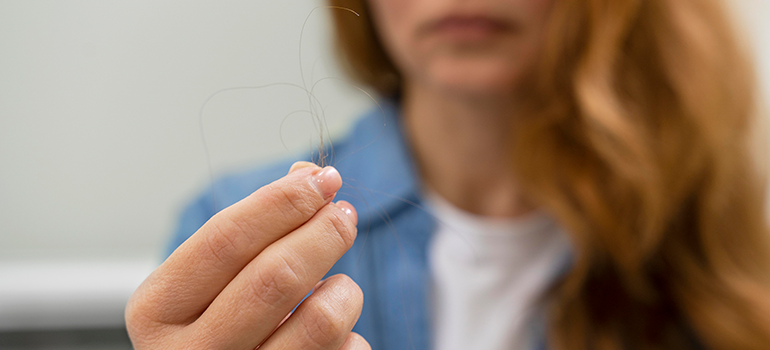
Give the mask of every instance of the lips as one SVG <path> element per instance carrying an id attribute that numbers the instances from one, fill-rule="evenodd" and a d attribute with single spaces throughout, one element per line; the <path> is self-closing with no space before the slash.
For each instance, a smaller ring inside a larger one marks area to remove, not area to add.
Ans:
<path id="1" fill-rule="evenodd" d="M 469 40 L 478 40 L 488 38 L 497 34 L 511 30 L 512 26 L 509 22 L 491 17 L 480 15 L 449 15 L 431 23 L 426 28 L 428 33 L 448 36 L 454 39 L 466 41 Z"/>

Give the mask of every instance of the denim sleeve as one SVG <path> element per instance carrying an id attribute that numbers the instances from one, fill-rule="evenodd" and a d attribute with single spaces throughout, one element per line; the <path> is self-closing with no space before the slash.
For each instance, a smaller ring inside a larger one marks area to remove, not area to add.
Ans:
<path id="1" fill-rule="evenodd" d="M 168 242 L 164 255 L 164 259 L 168 258 L 174 250 L 190 237 L 194 233 L 207 221 L 215 214 L 214 209 L 214 205 L 210 190 L 208 190 L 186 206 L 178 220 L 176 228 L 171 238 Z"/>

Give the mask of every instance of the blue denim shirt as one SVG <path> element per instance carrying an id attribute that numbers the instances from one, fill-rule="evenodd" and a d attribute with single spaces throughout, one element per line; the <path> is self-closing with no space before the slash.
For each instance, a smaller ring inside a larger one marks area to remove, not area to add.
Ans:
<path id="1" fill-rule="evenodd" d="M 360 318 L 354 329 L 368 340 L 374 350 L 431 349 L 429 272 L 427 257 L 428 243 L 434 230 L 434 218 L 423 209 L 419 179 L 399 122 L 397 104 L 385 101 L 381 109 L 375 108 L 360 120 L 346 139 L 334 143 L 333 152 L 329 162 L 339 170 L 344 183 L 335 200 L 347 200 L 359 211 L 358 236 L 352 248 L 334 265 L 329 274 L 345 273 L 356 281 L 363 291 L 365 300 Z M 257 189 L 285 175 L 292 162 L 288 161 L 272 166 L 220 179 L 206 192 L 186 208 L 169 248 L 169 253 L 196 231 L 216 212 L 238 201 Z M 544 327 L 539 321 L 535 326 L 542 336 Z M 545 337 L 541 338 L 540 350 L 545 347 Z"/>

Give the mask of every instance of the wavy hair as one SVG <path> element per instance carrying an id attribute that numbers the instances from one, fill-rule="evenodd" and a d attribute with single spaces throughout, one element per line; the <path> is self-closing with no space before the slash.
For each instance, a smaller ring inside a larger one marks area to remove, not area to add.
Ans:
<path id="1" fill-rule="evenodd" d="M 754 74 L 744 48 L 737 39 L 724 4 L 716 0 L 556 0 L 551 14 L 545 50 L 533 78 L 530 114 L 515 121 L 513 160 L 518 180 L 533 200 L 555 216 L 571 236 L 575 249 L 573 268 L 553 287 L 549 297 L 549 343 L 560 349 L 712 348 L 717 349 L 770 349 L 770 234 L 765 216 L 765 176 L 752 142 L 759 121 Z M 386 96 L 399 93 L 401 81 L 399 73 L 383 48 L 364 0 L 330 0 L 331 5 L 354 9 L 363 19 L 335 10 L 337 49 L 350 75 Z"/>

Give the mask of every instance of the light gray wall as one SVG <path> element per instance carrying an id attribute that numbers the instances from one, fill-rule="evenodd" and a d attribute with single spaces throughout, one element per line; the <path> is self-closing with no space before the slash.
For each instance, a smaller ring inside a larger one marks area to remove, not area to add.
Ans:
<path id="1" fill-rule="evenodd" d="M 730 2 L 735 5 L 735 12 L 738 24 L 743 32 L 747 37 L 747 41 L 752 47 L 755 53 L 760 83 L 762 86 L 765 106 L 770 104 L 770 22 L 768 19 L 770 15 L 770 0 L 735 0 Z"/>
<path id="2" fill-rule="evenodd" d="M 0 261 L 41 260 L 158 259 L 181 205 L 209 181 L 198 125 L 198 109 L 210 93 L 222 88 L 285 82 L 301 84 L 298 57 L 300 30 L 307 15 L 321 1 L 301 0 L 240 0 L 218 1 L 164 0 L 103 1 L 73 0 L 0 0 Z M 218 173 L 293 155 L 281 145 L 282 138 L 295 153 L 312 144 L 315 132 L 307 119 L 292 117 L 280 128 L 286 114 L 307 107 L 307 96 L 299 89 L 276 87 L 261 90 L 231 92 L 214 99 L 207 110 L 205 124 L 214 169 Z M 770 84 L 770 0 L 746 0 L 736 3 L 740 20 L 757 52 L 761 78 L 766 92 Z M 308 20 L 303 47 L 306 80 L 315 64 L 314 81 L 326 75 L 338 76 L 328 46 L 328 10 L 320 9 Z M 318 95 L 327 109 L 327 121 L 335 134 L 344 131 L 352 118 L 369 105 L 366 96 L 328 82 L 318 86 Z"/>
<path id="3" fill-rule="evenodd" d="M 199 107 L 210 94 L 222 88 L 280 83 L 301 84 L 298 55 L 300 30 L 311 10 L 323 2 L 307 0 L 240 0 L 218 1 L 159 0 L 104 1 L 72 0 L 0 0 L 0 233 L 0 261 L 32 260 L 159 259 L 181 205 L 209 182 L 198 122 Z M 230 92 L 217 97 L 207 106 L 204 123 L 214 169 L 219 173 L 301 153 L 317 140 L 317 133 L 306 115 L 285 116 L 292 111 L 308 108 L 307 95 L 299 88 L 279 86 L 258 90 Z M 329 46 L 328 9 L 317 9 L 307 22 L 302 47 L 304 71 L 308 82 L 327 76 L 338 76 Z M 334 134 L 345 130 L 350 120 L 367 107 L 367 97 L 332 80 L 318 84 L 316 94 L 326 109 L 326 120 Z"/>

